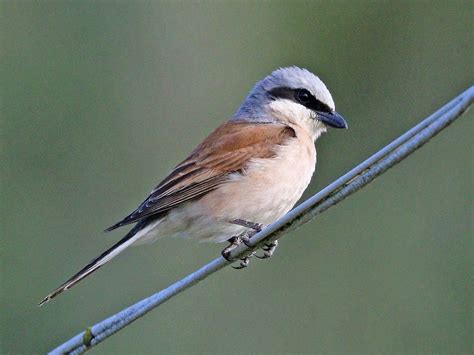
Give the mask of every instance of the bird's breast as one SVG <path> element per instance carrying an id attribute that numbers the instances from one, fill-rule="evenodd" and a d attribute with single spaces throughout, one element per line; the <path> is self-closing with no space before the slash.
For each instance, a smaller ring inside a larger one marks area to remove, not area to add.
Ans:
<path id="1" fill-rule="evenodd" d="M 241 174 L 234 174 L 229 181 L 203 198 L 202 203 L 213 212 L 211 213 L 223 219 L 243 219 L 264 224 L 272 223 L 290 210 L 299 199 L 308 185 L 315 169 L 316 153 L 313 141 L 309 136 L 306 140 L 297 137 L 276 148 L 275 157 L 262 159 L 252 159 Z"/>

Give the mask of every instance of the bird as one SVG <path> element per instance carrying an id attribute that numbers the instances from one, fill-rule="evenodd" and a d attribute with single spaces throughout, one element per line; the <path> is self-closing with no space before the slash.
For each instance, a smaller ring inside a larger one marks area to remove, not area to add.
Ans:
<path id="1" fill-rule="evenodd" d="M 105 230 L 110 231 L 131 224 L 135 224 L 125 236 L 45 297 L 38 305 L 43 305 L 64 291 L 69 289 L 132 245 L 147 244 L 166 236 L 173 237 L 178 236 L 205 242 L 231 242 L 222 252 L 222 256 L 228 259 L 229 252 L 242 242 L 247 242 L 253 234 L 283 216 L 296 204 L 311 181 L 316 165 L 316 154 L 315 141 L 329 128 L 348 128 L 348 124 L 342 116 L 335 111 L 335 104 L 329 91 L 320 78 L 308 70 L 295 66 L 278 68 L 256 84 L 232 117 L 223 123 L 206 138 L 154 188 L 146 199 L 130 214 Z M 265 246 L 263 258 L 271 256 L 277 245 L 275 242 Z M 245 257 L 238 268 L 248 266 L 248 257 Z"/>

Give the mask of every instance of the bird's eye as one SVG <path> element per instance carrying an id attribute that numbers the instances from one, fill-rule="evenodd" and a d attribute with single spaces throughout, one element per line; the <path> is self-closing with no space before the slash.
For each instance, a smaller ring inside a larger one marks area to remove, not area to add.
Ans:
<path id="1" fill-rule="evenodd" d="M 310 103 L 311 99 L 311 95 L 309 91 L 305 89 L 300 89 L 296 91 L 295 95 L 298 102 L 304 105 Z"/>

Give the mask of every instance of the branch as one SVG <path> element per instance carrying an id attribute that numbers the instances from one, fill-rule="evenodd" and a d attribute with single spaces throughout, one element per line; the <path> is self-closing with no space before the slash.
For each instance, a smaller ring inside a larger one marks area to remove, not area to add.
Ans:
<path id="1" fill-rule="evenodd" d="M 249 248 L 242 244 L 231 252 L 230 258 L 241 258 L 259 248 L 263 244 L 276 240 L 305 223 L 360 189 L 393 166 L 411 154 L 462 115 L 474 101 L 474 86 L 471 87 L 414 127 L 322 190 L 298 206 L 280 219 L 252 237 Z M 80 333 L 50 352 L 50 354 L 80 354 L 91 348 L 171 298 L 221 269 L 230 264 L 224 257 L 219 257 L 163 290 L 102 321 Z"/>

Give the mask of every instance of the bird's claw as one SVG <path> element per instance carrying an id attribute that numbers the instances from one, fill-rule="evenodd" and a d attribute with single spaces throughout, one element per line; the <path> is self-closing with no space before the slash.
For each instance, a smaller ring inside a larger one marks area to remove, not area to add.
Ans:
<path id="1" fill-rule="evenodd" d="M 248 266 L 250 262 L 250 258 L 255 255 L 255 252 L 252 252 L 252 253 L 245 257 L 241 259 L 240 258 L 240 262 L 239 266 L 233 266 L 231 267 L 237 270 L 243 269 L 247 267 L 249 267 Z"/>
<path id="2" fill-rule="evenodd" d="M 272 242 L 264 245 L 262 248 L 263 252 L 263 255 L 259 256 L 260 255 L 255 255 L 257 258 L 262 259 L 270 258 L 273 254 L 278 246 L 278 241 L 276 240 Z"/>
<path id="3" fill-rule="evenodd" d="M 249 238 L 245 233 L 239 236 L 235 236 L 229 239 L 230 245 L 225 248 L 221 253 L 226 260 L 230 262 L 236 261 L 230 255 L 231 252 L 241 244 L 243 243 L 249 247 L 250 236 Z M 240 263 L 239 266 L 231 266 L 235 269 L 241 269 L 245 268 L 249 265 L 250 259 L 255 253 L 254 251 L 248 255 L 240 259 Z"/>
<path id="4" fill-rule="evenodd" d="M 239 236 L 235 236 L 229 239 L 230 244 L 223 250 L 221 254 L 227 261 L 232 262 L 236 260 L 230 256 L 231 252 L 241 244 L 245 244 L 249 248 L 254 247 L 251 244 L 251 237 L 262 230 L 264 226 L 262 224 L 248 221 L 241 219 L 236 219 L 229 222 L 235 224 L 245 227 L 249 228 L 252 230 L 243 233 Z M 260 259 L 264 259 L 268 258 L 272 256 L 278 244 L 277 240 L 273 242 L 265 245 L 262 249 L 264 252 L 262 256 L 256 255 L 256 252 L 253 252 L 244 257 L 240 259 L 240 263 L 239 266 L 231 266 L 235 269 L 242 269 L 248 267 L 250 262 L 250 258 L 255 255 Z"/>

